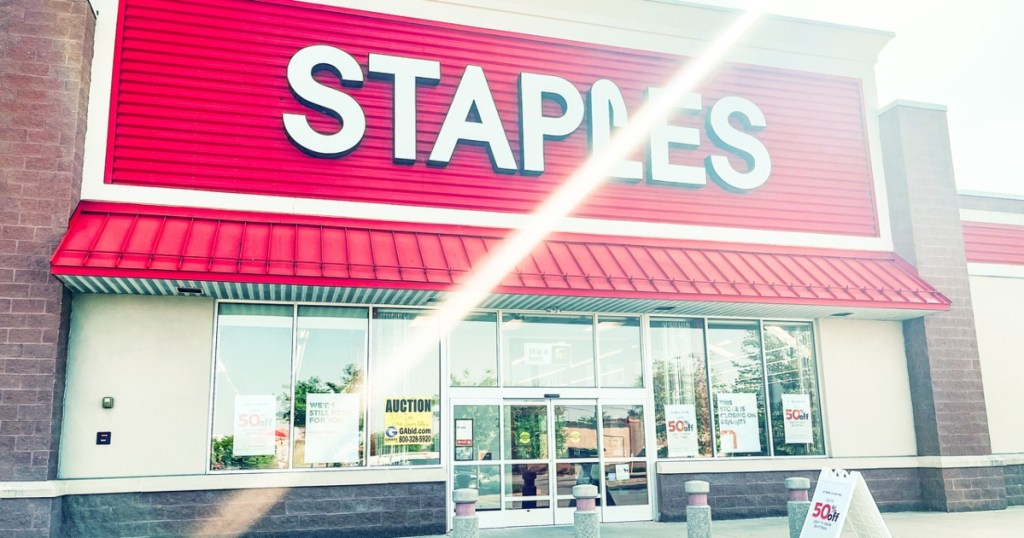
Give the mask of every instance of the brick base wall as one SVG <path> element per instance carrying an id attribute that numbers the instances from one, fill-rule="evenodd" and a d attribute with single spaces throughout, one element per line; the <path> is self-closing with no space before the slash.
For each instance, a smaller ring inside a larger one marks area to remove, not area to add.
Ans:
<path id="1" fill-rule="evenodd" d="M 64 537 L 101 536 L 109 538 L 133 536 L 177 536 L 222 535 L 256 537 L 342 537 L 379 538 L 444 534 L 446 527 L 445 492 L 444 483 L 347 486 L 143 493 L 68 496 L 63 498 L 61 531 Z"/>
<path id="2" fill-rule="evenodd" d="M 29 499 L 6 499 L 0 500 L 0 536 L 7 538 L 50 538 L 52 529 L 56 529 L 60 520 L 61 500 L 45 498 L 39 499 L 31 498 Z"/>
<path id="3" fill-rule="evenodd" d="M 1007 503 L 1011 506 L 1019 506 L 1024 505 L 1024 465 L 1010 465 L 1003 468 Z"/>
<path id="4" fill-rule="evenodd" d="M 926 469 L 920 470 L 926 510 L 955 512 L 981 510 L 998 510 L 1007 508 L 1006 478 L 1001 467 L 976 467 L 978 468 Z"/>
<path id="5" fill-rule="evenodd" d="M 784 471 L 779 472 L 725 473 L 663 474 L 658 476 L 659 512 L 661 521 L 685 521 L 686 500 L 683 483 L 692 480 L 704 480 L 710 483 L 708 502 L 712 512 L 712 518 L 718 520 L 779 516 L 785 516 L 788 493 L 784 484 L 785 478 L 801 476 L 811 480 L 812 493 L 819 471 Z M 872 469 L 860 470 L 880 510 L 884 512 L 919 510 L 923 509 L 921 480 L 918 469 Z"/>

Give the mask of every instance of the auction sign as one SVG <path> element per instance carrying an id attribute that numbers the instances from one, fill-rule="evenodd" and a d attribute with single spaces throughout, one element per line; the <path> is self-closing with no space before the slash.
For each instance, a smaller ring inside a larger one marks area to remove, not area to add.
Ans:
<path id="1" fill-rule="evenodd" d="M 432 409 L 434 397 L 416 397 L 414 398 L 390 398 L 386 400 L 384 417 L 385 425 L 384 444 L 389 446 L 429 444 L 433 442 L 433 414 Z"/>

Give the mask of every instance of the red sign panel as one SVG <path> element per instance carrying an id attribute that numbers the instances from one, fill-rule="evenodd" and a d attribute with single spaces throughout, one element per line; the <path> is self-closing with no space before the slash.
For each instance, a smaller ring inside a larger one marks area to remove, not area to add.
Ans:
<path id="1" fill-rule="evenodd" d="M 973 222 L 964 222 L 963 226 L 965 249 L 967 260 L 974 263 L 1011 264 L 1024 265 L 1024 226 L 1004 224 Z"/>
<path id="2" fill-rule="evenodd" d="M 115 67 L 106 181 L 110 183 L 520 213 L 530 212 L 588 158 L 593 140 L 642 108 L 647 90 L 660 87 L 691 58 L 390 16 L 284 0 L 122 0 Z M 878 234 L 860 80 L 750 65 L 727 64 L 720 67 L 646 145 L 630 158 L 633 180 L 606 181 L 573 215 L 590 218 L 871 236 Z M 288 118 L 310 126 L 309 137 L 327 140 L 343 132 L 352 143 L 332 155 L 317 152 L 286 128 Z M 621 94 L 620 110 L 610 100 L 595 108 L 595 95 L 610 95 Z M 760 181 L 731 183 L 720 171 L 747 178 L 766 173 Z M 299 54 L 313 45 L 328 55 Z M 416 72 L 413 94 L 408 83 L 409 72 Z M 318 102 L 310 87 L 328 96 Z"/>

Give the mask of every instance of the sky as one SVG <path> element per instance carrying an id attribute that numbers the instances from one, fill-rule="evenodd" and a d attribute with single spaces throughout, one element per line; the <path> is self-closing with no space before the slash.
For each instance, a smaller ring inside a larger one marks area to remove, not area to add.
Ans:
<path id="1" fill-rule="evenodd" d="M 955 176 L 959 190 L 1024 196 L 1024 173 L 1014 165 L 1024 127 L 1024 33 L 1020 30 L 1024 15 L 1023 0 L 687 0 L 692 3 L 741 8 L 763 1 L 769 13 L 895 32 L 895 36 L 881 52 L 876 69 L 879 106 L 883 107 L 897 99 L 939 104 L 947 107 Z"/>

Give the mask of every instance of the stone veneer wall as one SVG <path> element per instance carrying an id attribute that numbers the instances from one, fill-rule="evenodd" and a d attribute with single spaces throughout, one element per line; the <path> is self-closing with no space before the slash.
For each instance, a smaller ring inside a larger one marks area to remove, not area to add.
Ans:
<path id="1" fill-rule="evenodd" d="M 786 478 L 799 476 L 810 479 L 813 493 L 819 471 L 774 471 L 770 472 L 665 474 L 658 476 L 659 520 L 664 521 L 685 521 L 686 501 L 683 484 L 691 480 L 704 480 L 710 483 L 708 502 L 711 507 L 713 519 L 719 520 L 779 516 L 785 516 L 788 493 L 783 482 Z M 874 469 L 860 470 L 880 510 L 886 512 L 924 509 L 919 468 L 903 469 Z"/>
<path id="2" fill-rule="evenodd" d="M 1019 506 L 1024 505 L 1024 465 L 1009 465 L 1004 467 L 1004 473 L 1007 503 L 1011 506 Z"/>
<path id="3" fill-rule="evenodd" d="M 446 529 L 445 485 L 440 483 L 430 483 L 230 490 L 111 494 L 68 496 L 63 498 L 61 536 L 101 536 L 108 538 L 135 536 L 160 536 L 339 537 L 380 538 L 444 534 Z"/>

